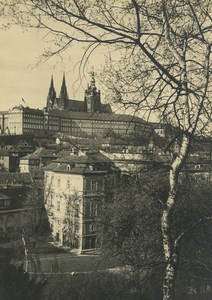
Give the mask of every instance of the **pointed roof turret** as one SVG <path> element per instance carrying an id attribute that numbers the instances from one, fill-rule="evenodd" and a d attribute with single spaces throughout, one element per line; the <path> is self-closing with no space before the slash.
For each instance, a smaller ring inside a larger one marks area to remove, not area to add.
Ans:
<path id="1" fill-rule="evenodd" d="M 54 87 L 53 76 L 52 74 L 51 79 L 48 95 L 47 98 L 47 103 L 46 105 L 47 109 L 52 109 L 52 108 L 54 105 L 56 98 L 56 92 Z"/>
<path id="2" fill-rule="evenodd" d="M 54 87 L 53 76 L 52 74 L 51 79 L 48 95 L 48 101 L 52 103 L 53 103 L 56 97 L 56 92 Z"/>
<path id="3" fill-rule="evenodd" d="M 50 87 L 49 90 L 49 94 L 51 94 L 55 93 L 56 94 L 54 86 L 53 78 L 53 74 L 51 77 Z"/>
<path id="4" fill-rule="evenodd" d="M 101 110 L 101 106 L 100 91 L 97 91 L 96 85 L 95 82 L 95 75 L 94 71 L 91 71 L 90 73 L 91 77 L 90 84 L 89 84 L 87 89 L 85 92 L 85 99 L 84 97 L 85 105 L 85 111 L 90 112 L 100 112 Z"/>
<path id="5" fill-rule="evenodd" d="M 94 71 L 91 72 L 91 76 L 90 87 L 92 88 L 96 88 L 95 83 L 95 75 Z"/>
<path id="6" fill-rule="evenodd" d="M 60 98 L 67 99 L 68 99 L 67 87 L 66 86 L 65 74 L 63 74 L 63 78 L 62 83 L 60 94 Z"/>

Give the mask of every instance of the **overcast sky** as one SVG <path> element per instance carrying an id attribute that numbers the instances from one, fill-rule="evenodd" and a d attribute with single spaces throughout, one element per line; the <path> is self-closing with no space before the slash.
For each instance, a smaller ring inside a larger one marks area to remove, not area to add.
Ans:
<path id="1" fill-rule="evenodd" d="M 15 106 L 21 103 L 23 104 L 22 99 L 23 98 L 28 106 L 36 108 L 43 108 L 45 104 L 51 77 L 53 74 L 56 91 L 59 95 L 62 80 L 63 72 L 66 72 L 66 79 L 69 97 L 75 99 L 83 100 L 84 96 L 84 90 L 88 82 L 84 81 L 82 83 L 79 79 L 79 71 L 76 65 L 80 58 L 80 54 L 83 50 L 79 48 L 67 50 L 66 57 L 62 59 L 58 57 L 51 59 L 44 63 L 38 65 L 40 55 L 43 53 L 45 48 L 49 46 L 44 42 L 44 33 L 37 30 L 34 30 L 30 32 L 23 31 L 20 27 L 13 27 L 8 30 L 4 30 L 0 29 L 0 41 L 1 45 L 0 50 L 0 96 L 1 94 L 0 110 L 6 110 Z M 87 76 L 87 80 L 90 80 L 88 72 L 93 68 L 96 70 L 102 64 L 104 55 L 100 53 L 96 53 L 84 74 Z M 97 89 L 99 87 L 97 81 Z"/>

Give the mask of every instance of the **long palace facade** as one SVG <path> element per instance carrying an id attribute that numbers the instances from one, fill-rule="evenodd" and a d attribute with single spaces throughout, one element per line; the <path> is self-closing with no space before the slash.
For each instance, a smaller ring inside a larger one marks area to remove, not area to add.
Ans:
<path id="1" fill-rule="evenodd" d="M 90 84 L 85 92 L 84 101 L 74 100 L 70 100 L 68 97 L 66 85 L 65 76 L 63 78 L 61 89 L 59 97 L 57 97 L 52 77 L 47 98 L 46 106 L 43 110 L 26 107 L 22 105 L 17 106 L 5 112 L 0 112 L 0 128 L 1 134 L 27 134 L 38 131 L 60 132 L 75 136 L 102 136 L 106 130 L 111 130 L 115 133 L 122 135 L 129 135 L 138 133 L 147 136 L 152 132 L 152 126 L 141 118 L 123 114 L 117 114 L 113 113 L 110 104 L 101 104 L 101 97 L 100 92 L 96 88 L 94 74 L 92 74 L 92 78 Z"/>

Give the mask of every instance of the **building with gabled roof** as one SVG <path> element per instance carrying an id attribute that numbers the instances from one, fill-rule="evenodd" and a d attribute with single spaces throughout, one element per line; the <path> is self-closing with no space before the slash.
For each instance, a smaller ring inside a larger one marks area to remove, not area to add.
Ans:
<path id="1" fill-rule="evenodd" d="M 7 146 L 0 148 L 0 166 L 4 168 L 6 170 L 11 172 L 15 172 L 19 171 L 19 164 L 21 157 L 22 157 L 31 152 L 32 152 L 32 149 L 25 147 L 27 148 L 23 148 L 18 146 Z"/>
<path id="2" fill-rule="evenodd" d="M 42 168 L 48 164 L 53 160 L 57 158 L 56 151 L 53 149 L 47 149 L 43 147 L 38 147 L 34 152 L 29 154 L 25 156 L 20 159 L 20 165 L 19 163 L 20 172 L 23 173 L 41 170 Z"/>

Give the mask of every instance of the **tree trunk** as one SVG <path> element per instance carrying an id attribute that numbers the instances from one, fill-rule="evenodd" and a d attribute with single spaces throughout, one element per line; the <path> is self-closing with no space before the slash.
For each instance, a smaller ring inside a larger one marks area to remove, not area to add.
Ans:
<path id="1" fill-rule="evenodd" d="M 165 274 L 163 282 L 163 300 L 172 300 L 174 297 L 174 291 L 176 275 L 177 268 L 178 262 L 178 253 L 173 253 L 170 258 L 168 262 L 166 267 Z"/>
<path id="2" fill-rule="evenodd" d="M 29 257 L 29 250 L 26 239 L 24 235 L 22 235 L 22 240 L 24 247 L 24 253 L 25 257 L 24 268 L 25 272 L 28 272 L 29 270 L 29 260 L 30 262 Z"/>
<path id="3" fill-rule="evenodd" d="M 177 246 L 172 235 L 172 223 L 174 206 L 176 201 L 176 197 L 178 188 L 178 176 L 180 171 L 187 156 L 189 146 L 190 142 L 190 137 L 186 134 L 184 134 L 181 146 L 179 153 L 173 162 L 171 166 L 169 177 L 169 185 L 170 185 L 168 198 L 164 206 L 163 212 L 161 220 L 161 226 L 163 241 L 163 246 L 164 254 L 166 265 L 165 273 L 163 283 L 163 300 L 172 300 L 174 295 L 174 288 L 179 254 L 178 256 L 178 251 Z"/>

